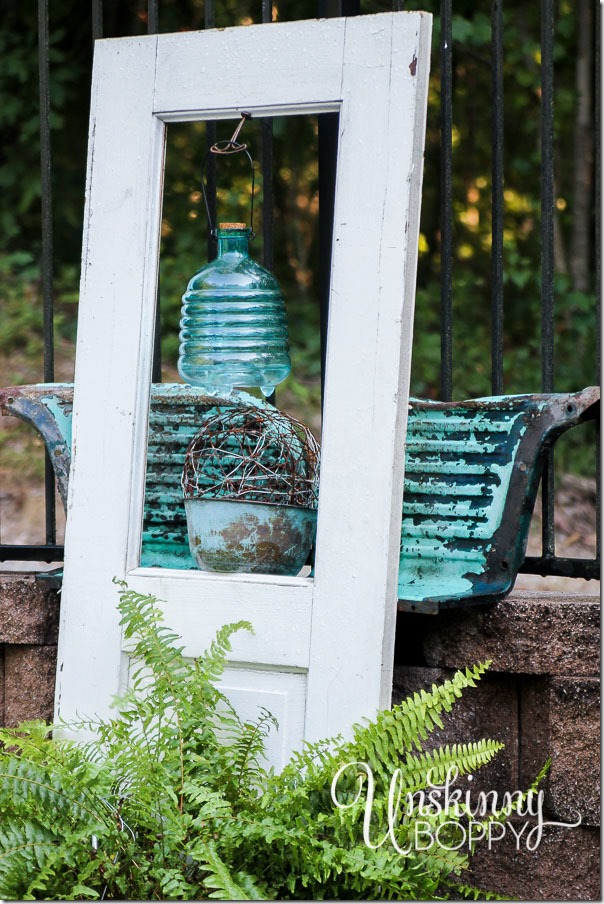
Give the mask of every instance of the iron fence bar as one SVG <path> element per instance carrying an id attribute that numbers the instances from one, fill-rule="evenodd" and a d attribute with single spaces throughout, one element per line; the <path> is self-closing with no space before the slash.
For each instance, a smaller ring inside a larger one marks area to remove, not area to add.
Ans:
<path id="1" fill-rule="evenodd" d="M 553 392 L 554 386 L 554 63 L 553 56 L 554 34 L 554 15 L 553 0 L 541 0 L 541 238 L 541 375 L 543 392 Z M 547 454 L 542 481 L 542 557 L 549 559 L 555 555 L 554 502 L 554 457 L 551 449 Z"/>
<path id="2" fill-rule="evenodd" d="M 158 383 L 162 381 L 162 362 L 161 339 L 161 289 L 160 282 L 161 276 L 158 268 L 156 294 L 154 336 L 152 366 L 152 382 Z M 148 0 L 147 7 L 147 34 L 156 34 L 159 30 L 159 23 L 158 0 Z"/>
<path id="3" fill-rule="evenodd" d="M 329 320 L 329 287 L 331 279 L 331 260 L 333 236 L 334 208 L 336 193 L 336 172 L 338 149 L 339 118 L 337 113 L 322 113 L 317 117 L 319 130 L 318 143 L 319 173 L 319 260 L 318 279 L 320 318 L 321 356 L 321 406 L 325 387 L 325 366 L 327 354 L 327 328 Z M 357 16 L 361 10 L 360 0 L 319 0 L 317 7 L 317 16 L 322 19 L 338 16 Z"/>
<path id="4" fill-rule="evenodd" d="M 64 557 L 64 549 L 63 545 L 51 544 L 46 544 L 45 546 L 9 544 L 0 544 L 0 562 L 9 561 L 17 561 L 40 562 L 49 563 L 57 561 L 62 561 Z"/>
<path id="5" fill-rule="evenodd" d="M 601 381 L 601 325 L 600 321 L 601 311 L 601 226 L 600 222 L 601 200 L 601 116 L 600 112 L 601 98 L 601 49 L 600 45 L 601 27 L 601 5 L 596 3 L 595 14 L 595 28 L 594 32 L 595 42 L 594 64 L 595 84 L 594 98 L 595 192 L 595 268 L 596 316 L 596 378 L 599 386 Z M 601 557 L 601 450 L 599 422 L 598 418 L 596 433 L 596 558 L 599 566 Z"/>
<path id="6" fill-rule="evenodd" d="M 553 0 L 541 0 L 541 310 L 542 314 L 541 331 L 542 353 L 541 369 L 542 377 L 542 391 L 553 392 L 554 386 L 554 306 L 553 301 L 554 265 L 554 85 L 553 62 L 554 24 Z"/>
<path id="7" fill-rule="evenodd" d="M 536 574 L 544 576 L 571 577 L 580 577 L 586 579 L 599 579 L 599 564 L 598 560 L 559 557 L 554 555 L 537 557 L 526 556 L 521 570 L 523 573 Z"/>
<path id="8" fill-rule="evenodd" d="M 491 343 L 492 391 L 493 395 L 503 395 L 503 318 L 504 314 L 503 271 L 504 163 L 504 107 L 503 82 L 503 0 L 493 0 L 491 12 L 492 95 L 493 99 L 492 130 L 492 256 L 491 261 L 492 283 L 492 338 Z"/>
<path id="9" fill-rule="evenodd" d="M 92 0 L 92 40 L 94 41 L 103 37 L 103 0 Z"/>
<path id="10" fill-rule="evenodd" d="M 159 17 L 158 0 L 148 0 L 147 7 L 147 28 L 148 34 L 157 34 L 159 31 Z"/>
<path id="11" fill-rule="evenodd" d="M 273 233 L 274 227 L 273 216 L 274 194 L 273 159 L 273 118 L 263 118 L 261 124 L 261 148 L 263 199 L 262 210 L 263 250 L 263 265 L 272 272 L 274 263 L 274 244 Z M 270 23 L 272 19 L 272 0 L 262 0 L 262 23 Z"/>
<path id="12" fill-rule="evenodd" d="M 53 267 L 53 246 L 51 158 L 49 58 L 49 23 L 48 0 L 38 0 L 38 59 L 39 81 L 40 135 L 41 196 L 41 281 L 43 300 L 43 319 L 44 353 L 43 373 L 45 382 L 54 382 Z M 47 544 L 54 544 L 56 539 L 55 483 L 52 466 L 48 453 L 45 451 L 45 536 Z"/>
<path id="13" fill-rule="evenodd" d="M 274 191 L 273 156 L 273 118 L 262 118 L 261 125 L 261 159 L 262 181 L 262 224 L 263 246 L 263 265 L 272 272 L 274 265 L 274 241 L 273 237 L 274 225 L 273 217 Z M 272 22 L 272 0 L 262 0 L 262 22 L 266 24 Z M 268 399 L 271 404 L 276 404 L 276 393 L 274 389 Z"/>
<path id="14" fill-rule="evenodd" d="M 217 187 L 216 180 L 216 161 L 213 154 L 208 154 L 206 170 L 206 188 L 208 209 L 213 223 L 217 223 L 216 194 Z M 204 28 L 209 29 L 215 28 L 215 7 L 214 0 L 206 0 L 204 12 Z M 207 261 L 215 260 L 217 253 L 217 240 L 208 223 L 207 244 Z M 217 131 L 216 122 L 207 120 L 206 125 L 206 150 L 210 149 L 217 141 Z"/>
<path id="15" fill-rule="evenodd" d="M 324 18 L 344 16 L 355 16 L 360 14 L 360 0 L 318 0 L 318 9 L 317 14 L 319 18 Z"/>
<path id="16" fill-rule="evenodd" d="M 319 195 L 319 245 L 318 288 L 320 311 L 321 402 L 323 408 L 325 382 L 330 283 L 335 195 L 336 162 L 338 133 L 338 113 L 318 114 L 318 173 Z M 318 0 L 317 9 L 317 17 L 324 18 L 340 14 L 328 0 Z"/>
<path id="17" fill-rule="evenodd" d="M 323 403 L 325 379 L 331 269 L 338 139 L 339 129 L 339 117 L 337 113 L 318 114 L 319 220 L 319 246 L 318 287 L 320 310 L 321 397 Z M 345 15 L 351 16 L 360 14 L 360 0 L 318 0 L 317 14 L 320 19 Z"/>
<path id="18" fill-rule="evenodd" d="M 262 215 L 263 250 L 263 264 L 267 269 L 272 271 L 274 262 L 274 228 L 273 205 L 274 192 L 273 169 L 273 118 L 263 118 L 261 125 L 261 149 L 263 194 Z"/>
<path id="19" fill-rule="evenodd" d="M 440 58 L 441 74 L 440 117 L 441 140 L 440 175 L 440 217 L 441 253 L 441 396 L 444 401 L 450 401 L 452 397 L 452 299 L 453 217 L 452 192 L 452 102 L 453 96 L 452 73 L 452 0 L 441 0 L 440 12 L 441 16 Z"/>
<path id="20" fill-rule="evenodd" d="M 319 175 L 319 250 L 318 286 L 320 306 L 320 343 L 321 365 L 321 399 L 323 400 L 325 382 L 330 283 L 334 218 L 335 186 L 339 124 L 339 117 L 337 113 L 318 114 L 318 153 Z"/>

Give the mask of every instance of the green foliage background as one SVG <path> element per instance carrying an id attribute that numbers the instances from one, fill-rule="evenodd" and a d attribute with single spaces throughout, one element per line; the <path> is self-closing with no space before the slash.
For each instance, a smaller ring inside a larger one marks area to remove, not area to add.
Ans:
<path id="1" fill-rule="evenodd" d="M 453 5 L 454 65 L 453 148 L 454 270 L 453 386 L 456 399 L 490 394 L 491 191 L 490 3 L 455 0 Z M 540 4 L 511 0 L 504 5 L 505 175 L 504 265 L 505 271 L 505 392 L 534 392 L 540 390 Z M 6 2 L 0 41 L 0 143 L 2 148 L 0 230 L 0 354 L 11 355 L 18 349 L 26 362 L 38 361 L 41 374 L 40 196 L 37 78 L 36 9 L 33 0 Z M 582 62 L 577 36 L 587 27 L 597 30 L 586 18 L 586 5 L 557 0 L 555 36 L 555 192 L 556 198 L 555 357 L 556 391 L 572 391 L 597 381 L 594 233 L 595 195 L 589 217 L 587 271 L 578 286 L 571 264 L 576 156 L 577 66 Z M 75 336 L 92 47 L 89 14 L 77 0 L 54 0 L 50 10 L 55 289 L 57 342 L 66 355 Z M 317 122 L 309 117 L 275 121 L 275 270 L 286 294 L 293 350 L 293 373 L 285 390 L 298 404 L 318 411 L 319 398 L 318 227 Z M 199 191 L 200 159 L 205 148 L 204 125 L 171 125 L 168 140 L 161 273 L 162 344 L 166 362 L 175 364 L 180 300 L 187 280 L 206 260 L 206 224 Z M 439 20 L 437 0 L 406 2 L 405 9 L 424 8 L 435 13 L 426 151 L 411 392 L 422 397 L 440 396 L 440 257 Z M 246 217 L 249 204 L 249 175 L 231 164 L 219 171 L 219 218 Z M 104 0 L 105 36 L 146 33 L 146 3 Z M 203 0 L 161 0 L 160 31 L 203 28 Z M 216 26 L 246 24 L 260 20 L 260 0 L 220 0 L 216 4 Z M 275 0 L 272 13 L 279 21 L 314 17 L 315 0 Z M 259 125 L 252 122 L 245 127 L 253 156 L 260 158 Z M 391 9 L 388 0 L 366 0 L 361 11 L 368 13 Z M 219 137 L 230 136 L 231 123 L 219 124 Z M 257 237 L 252 252 L 261 260 L 262 242 Z M 368 177 L 374 162 L 366 160 Z"/>

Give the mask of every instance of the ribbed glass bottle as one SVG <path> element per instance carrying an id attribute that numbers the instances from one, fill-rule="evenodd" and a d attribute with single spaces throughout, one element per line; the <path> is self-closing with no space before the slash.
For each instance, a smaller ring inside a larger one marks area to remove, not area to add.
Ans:
<path id="1" fill-rule="evenodd" d="M 260 387 L 267 397 L 288 375 L 291 367 L 284 299 L 277 280 L 270 272 L 249 257 L 250 228 L 238 223 L 221 223 L 217 231 L 218 257 L 200 269 L 189 282 L 183 301 L 180 325 L 180 347 L 178 371 L 184 381 L 212 392 L 229 392 L 235 387 Z"/>

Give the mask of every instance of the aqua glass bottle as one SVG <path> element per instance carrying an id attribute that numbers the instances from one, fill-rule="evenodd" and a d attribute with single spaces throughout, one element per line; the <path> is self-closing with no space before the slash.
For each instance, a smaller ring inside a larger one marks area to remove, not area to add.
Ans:
<path id="1" fill-rule="evenodd" d="M 221 223 L 217 229 L 218 249 L 217 258 L 200 269 L 190 281 L 183 297 L 178 372 L 184 381 L 212 392 L 228 393 L 235 387 L 260 387 L 266 397 L 288 376 L 291 368 L 284 298 L 274 275 L 249 257 L 250 229 L 241 223 Z"/>

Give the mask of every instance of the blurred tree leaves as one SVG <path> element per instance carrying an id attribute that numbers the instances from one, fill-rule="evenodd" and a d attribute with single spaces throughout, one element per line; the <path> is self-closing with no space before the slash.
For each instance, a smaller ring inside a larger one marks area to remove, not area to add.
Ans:
<path id="1" fill-rule="evenodd" d="M 490 394 L 491 218 L 491 126 L 490 3 L 453 0 L 453 34 L 454 384 L 456 398 Z M 504 4 L 505 178 L 504 249 L 505 284 L 505 390 L 511 393 L 540 390 L 540 83 L 539 4 L 510 0 Z M 5 0 L 0 43 L 0 238 L 3 344 L 20 344 L 34 353 L 31 337 L 19 343 L 18 333 L 36 333 L 36 262 L 40 249 L 37 31 L 35 0 Z M 556 389 L 569 391 L 596 381 L 594 198 L 588 213 L 584 290 L 578 292 L 569 261 L 575 210 L 577 151 L 574 141 L 578 103 L 577 66 L 591 64 L 579 39 L 586 27 L 584 5 L 557 0 L 555 41 Z M 50 11 L 53 180 L 57 303 L 63 334 L 73 333 L 83 209 L 91 53 L 90 11 L 75 0 L 53 0 Z M 316 120 L 307 116 L 274 121 L 275 271 L 287 295 L 297 393 L 313 395 L 318 379 L 317 228 L 318 197 Z M 190 277 L 206 260 L 205 216 L 200 201 L 200 163 L 206 145 L 203 125 L 169 126 L 161 265 L 162 330 L 165 355 L 175 359 L 181 293 Z M 439 219 L 439 21 L 437 0 L 408 0 L 405 9 L 423 8 L 435 12 L 414 341 L 413 393 L 434 398 L 439 395 L 441 239 Z M 246 219 L 249 206 L 249 176 L 234 166 L 219 173 L 219 218 Z M 104 20 L 106 36 L 146 33 L 146 3 L 104 0 Z M 160 0 L 160 30 L 171 31 L 204 27 L 204 0 Z M 260 19 L 260 0 L 216 0 L 216 26 L 245 25 Z M 317 8 L 312 0 L 274 0 L 274 15 L 279 19 L 313 18 Z M 253 156 L 260 158 L 259 123 L 248 123 L 245 128 Z M 379 12 L 392 8 L 389 2 L 366 0 L 362 12 Z M 253 255 L 262 260 L 261 223 L 258 219 Z M 232 123 L 221 123 L 219 137 L 229 137 Z M 16 301 L 20 279 L 23 284 L 22 309 Z M 366 160 L 368 179 L 373 161 Z"/>

